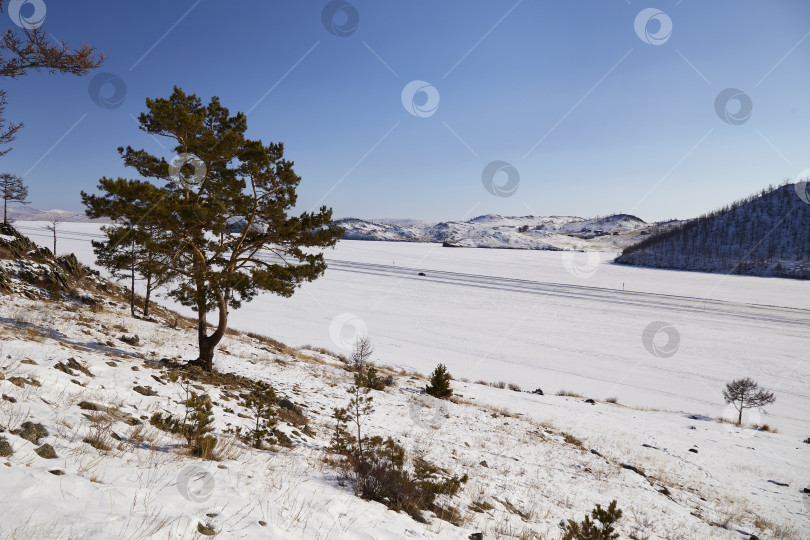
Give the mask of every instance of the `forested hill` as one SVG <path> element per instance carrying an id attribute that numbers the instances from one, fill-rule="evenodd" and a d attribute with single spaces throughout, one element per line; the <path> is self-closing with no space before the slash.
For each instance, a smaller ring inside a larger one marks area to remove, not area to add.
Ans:
<path id="1" fill-rule="evenodd" d="M 810 199 L 805 184 L 786 184 L 776 188 L 771 188 L 726 207 L 663 231 L 625 249 L 615 262 L 624 264 L 673 269 L 810 279 Z"/>

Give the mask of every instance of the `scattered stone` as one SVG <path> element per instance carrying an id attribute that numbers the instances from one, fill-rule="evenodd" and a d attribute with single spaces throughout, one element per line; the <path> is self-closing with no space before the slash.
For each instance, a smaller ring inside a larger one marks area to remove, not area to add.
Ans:
<path id="1" fill-rule="evenodd" d="M 7 380 L 13 384 L 23 389 L 26 385 L 31 386 L 39 387 L 41 385 L 39 381 L 35 379 L 30 377 L 26 378 L 16 376 L 14 377 L 9 377 Z"/>
<path id="2" fill-rule="evenodd" d="M 137 386 L 133 388 L 133 390 L 138 393 L 145 396 L 156 396 L 159 394 L 156 392 L 149 386 L 143 387 L 141 386 Z"/>
<path id="3" fill-rule="evenodd" d="M 107 361 L 106 364 L 111 367 L 116 367 L 119 365 L 116 362 L 112 361 Z"/>
<path id="4" fill-rule="evenodd" d="M 690 452 L 694 453 L 698 453 L 698 450 L 694 448 L 690 448 L 689 451 Z"/>
<path id="5" fill-rule="evenodd" d="M 477 532 L 469 535 L 469 540 L 483 540 L 483 533 L 481 532 Z"/>
<path id="6" fill-rule="evenodd" d="M 803 491 L 803 493 L 808 494 L 810 494 L 810 488 L 804 488 Z"/>
<path id="7" fill-rule="evenodd" d="M 133 346 L 138 346 L 139 344 L 139 335 L 135 334 L 131 336 L 126 335 L 122 335 L 119 339 L 125 343 L 130 345 Z"/>
<path id="8" fill-rule="evenodd" d="M 213 519 L 214 518 L 219 514 L 213 513 L 207 513 L 206 516 Z"/>
<path id="9" fill-rule="evenodd" d="M 2 394 L 2 399 L 11 403 L 16 403 L 17 400 L 14 397 L 6 395 L 7 394 Z"/>
<path id="10" fill-rule="evenodd" d="M 750 535 L 749 536 L 749 540 L 760 540 L 760 539 L 757 535 L 753 534 L 752 534 Z"/>
<path id="11" fill-rule="evenodd" d="M 789 487 L 789 484 L 780 482 L 773 480 L 768 480 L 768 482 L 776 485 L 782 487 Z"/>
<path id="12" fill-rule="evenodd" d="M 810 437 L 809 437 L 803 441 L 806 444 L 810 444 Z M 0 381 L 2 378 L 3 377 L 0 377 Z M 1 373 L 0 375 L 2 375 Z"/>
<path id="13" fill-rule="evenodd" d="M 212 536 L 216 535 L 216 531 L 211 527 L 198 522 L 198 524 L 197 529 L 200 534 L 207 536 Z"/>
<path id="14" fill-rule="evenodd" d="M 11 446 L 9 442 L 4 438 L 0 438 L 0 457 L 8 457 L 12 455 L 13 451 Z"/>
<path id="15" fill-rule="evenodd" d="M 74 358 L 69 358 L 67 361 L 67 367 L 71 369 L 79 371 L 91 377 L 94 376 L 91 371 L 80 363 Z"/>
<path id="16" fill-rule="evenodd" d="M 264 521 L 260 520 L 258 522 L 260 526 L 264 526 L 263 527 L 267 525 L 268 524 Z"/>
<path id="17" fill-rule="evenodd" d="M 544 393 L 541 388 L 536 388 L 536 389 L 530 392 L 530 393 L 540 395 L 544 395 Z"/>
<path id="18" fill-rule="evenodd" d="M 632 471 L 638 474 L 643 477 L 646 477 L 646 475 L 643 471 L 632 465 L 628 464 L 621 464 L 621 467 L 628 470 Z"/>
<path id="19" fill-rule="evenodd" d="M 133 371 L 139 371 L 139 367 L 137 366 L 132 366 L 131 369 Z"/>
<path id="20" fill-rule="evenodd" d="M 601 453 L 600 453 L 596 450 L 595 449 L 591 449 L 590 452 L 591 453 L 600 457 L 603 457 Z"/>
<path id="21" fill-rule="evenodd" d="M 64 475 L 64 471 L 56 469 L 54 470 L 47 471 L 50 473 L 56 476 L 60 476 Z"/>
<path id="22" fill-rule="evenodd" d="M 36 445 L 40 439 L 48 435 L 48 432 L 42 424 L 27 421 L 22 424 L 18 436 Z"/>
<path id="23" fill-rule="evenodd" d="M 78 404 L 79 409 L 105 413 L 115 421 L 119 421 L 132 426 L 140 424 L 139 420 L 134 418 L 130 414 L 122 412 L 115 408 L 102 405 L 87 401 L 83 401 Z M 90 418 L 88 415 L 84 416 Z"/>
<path id="24" fill-rule="evenodd" d="M 41 457 L 45 459 L 52 459 L 57 457 L 56 453 L 54 449 L 51 445 L 47 444 L 43 444 L 43 445 L 35 449 L 35 452 Z"/>
<path id="25" fill-rule="evenodd" d="M 595 402 L 593 399 L 587 399 L 586 398 L 585 403 L 592 404 L 592 405 L 596 403 Z"/>
<path id="26" fill-rule="evenodd" d="M 481 466 L 489 468 L 488 467 L 488 465 L 486 461 L 484 460 L 483 459 L 480 463 Z"/>
<path id="27" fill-rule="evenodd" d="M 38 365 L 34 360 L 27 358 L 20 361 L 21 364 L 34 365 Z"/>
<path id="28" fill-rule="evenodd" d="M 660 449 L 652 445 L 645 443 L 643 443 L 642 446 L 643 447 L 659 450 L 657 449 Z"/>

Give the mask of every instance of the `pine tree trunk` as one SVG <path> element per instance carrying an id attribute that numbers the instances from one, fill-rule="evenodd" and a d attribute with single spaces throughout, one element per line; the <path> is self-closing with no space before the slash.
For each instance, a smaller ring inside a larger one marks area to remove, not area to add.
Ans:
<path id="1" fill-rule="evenodd" d="M 227 302 L 225 296 L 220 290 L 216 290 L 217 301 L 218 305 L 218 326 L 212 335 L 207 335 L 206 309 L 204 298 L 202 301 L 198 300 L 198 331 L 199 357 L 194 363 L 200 366 L 205 371 L 213 371 L 213 358 L 216 347 L 224 336 L 227 325 Z"/>
<path id="2" fill-rule="evenodd" d="M 5 224 L 9 223 L 7 221 L 7 200 L 8 199 L 4 198 L 4 208 L 3 223 Z"/>
<path id="3" fill-rule="evenodd" d="M 738 419 L 737 425 L 739 426 L 741 425 L 742 417 L 742 413 L 743 409 L 742 402 L 740 405 Z"/>
<path id="4" fill-rule="evenodd" d="M 131 314 L 134 318 L 136 316 L 135 309 L 135 289 L 134 291 L 135 283 L 135 274 L 134 263 L 131 267 L 131 290 L 130 294 Z"/>
<path id="5" fill-rule="evenodd" d="M 144 302 L 144 309 L 143 313 L 145 318 L 149 318 L 149 308 L 151 289 L 151 272 L 148 272 L 146 278 L 147 279 L 146 284 L 146 290 Z"/>

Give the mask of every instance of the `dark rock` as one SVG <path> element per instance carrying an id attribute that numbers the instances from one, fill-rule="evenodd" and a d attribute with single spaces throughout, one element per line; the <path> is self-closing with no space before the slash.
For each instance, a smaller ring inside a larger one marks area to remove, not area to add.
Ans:
<path id="1" fill-rule="evenodd" d="M 48 435 L 48 432 L 42 424 L 27 421 L 22 424 L 18 436 L 34 444 L 38 444 L 39 439 Z"/>
<path id="2" fill-rule="evenodd" d="M 632 465 L 628 464 L 621 464 L 621 467 L 628 470 L 632 471 L 640 475 L 641 476 L 646 477 L 646 475 L 643 471 Z"/>
<path id="3" fill-rule="evenodd" d="M 130 336 L 126 335 L 122 335 L 119 339 L 125 343 L 126 343 L 132 346 L 136 346 L 139 345 L 139 336 L 137 334 Z"/>
<path id="4" fill-rule="evenodd" d="M 21 364 L 34 365 L 38 365 L 34 360 L 26 358 L 20 361 Z"/>
<path id="5" fill-rule="evenodd" d="M 9 396 L 5 394 L 2 394 L 2 399 L 11 403 L 16 403 L 17 401 L 15 397 Z"/>
<path id="6" fill-rule="evenodd" d="M 789 484 L 780 482 L 773 480 L 768 480 L 768 482 L 776 485 L 782 487 L 789 487 Z"/>
<path id="7" fill-rule="evenodd" d="M 694 448 L 690 448 L 689 451 L 690 452 L 694 453 L 698 453 L 698 450 Z"/>
<path id="8" fill-rule="evenodd" d="M 0 438 L 0 457 L 8 457 L 12 455 L 13 451 L 11 446 L 9 442 L 4 438 Z"/>
<path id="9" fill-rule="evenodd" d="M 263 527 L 267 525 L 268 524 L 264 521 L 260 520 L 258 522 L 260 526 L 264 526 Z"/>
<path id="10" fill-rule="evenodd" d="M 595 401 L 592 399 L 587 399 L 586 398 L 585 403 L 594 404 L 595 404 Z"/>
<path id="11" fill-rule="evenodd" d="M 64 471 L 56 469 L 54 470 L 47 471 L 50 473 L 56 476 L 61 476 L 65 474 Z"/>
<path id="12" fill-rule="evenodd" d="M 481 466 L 489 468 L 488 467 L 488 465 L 486 461 L 484 460 L 483 459 L 480 463 Z"/>
<path id="13" fill-rule="evenodd" d="M 137 386 L 133 388 L 133 390 L 138 393 L 145 396 L 156 396 L 159 394 L 156 392 L 149 386 L 143 387 L 141 386 Z"/>
<path id="14" fill-rule="evenodd" d="M 52 459 L 57 457 L 56 453 L 54 449 L 51 445 L 47 444 L 43 444 L 43 445 L 35 449 L 35 452 L 41 457 L 45 459 Z"/>
<path id="15" fill-rule="evenodd" d="M 600 457 L 603 457 L 601 453 L 600 453 L 596 450 L 595 449 L 591 449 L 590 452 L 591 453 Z"/>
<path id="16" fill-rule="evenodd" d="M 474 533 L 470 534 L 468 538 L 471 540 L 483 540 L 483 533 L 479 532 Z"/>
<path id="17" fill-rule="evenodd" d="M 213 536 L 217 534 L 215 530 L 211 527 L 198 522 L 198 524 L 197 529 L 200 534 L 207 536 Z"/>
<path id="18" fill-rule="evenodd" d="M 544 395 L 544 394 L 541 388 L 536 388 L 536 389 L 530 392 L 530 393 L 540 395 Z"/>
<path id="19" fill-rule="evenodd" d="M 111 367 L 117 367 L 118 364 L 115 362 L 111 361 L 107 361 L 106 364 Z"/>

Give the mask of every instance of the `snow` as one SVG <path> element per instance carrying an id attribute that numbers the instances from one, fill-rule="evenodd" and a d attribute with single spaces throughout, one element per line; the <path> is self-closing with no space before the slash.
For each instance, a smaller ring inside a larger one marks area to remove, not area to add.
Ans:
<path id="1" fill-rule="evenodd" d="M 21 538 L 145 538 L 166 519 L 156 537 L 190 538 L 198 523 L 211 524 L 223 538 L 462 538 L 481 530 L 486 538 L 530 537 L 559 538 L 561 519 L 581 519 L 595 504 L 617 499 L 625 514 L 620 526 L 622 538 L 745 538 L 739 531 L 756 532 L 762 538 L 776 537 L 775 526 L 787 529 L 786 538 L 805 538 L 810 527 L 810 503 L 800 490 L 810 486 L 810 446 L 800 442 L 810 435 L 807 352 L 810 308 L 806 282 L 643 269 L 612 265 L 610 253 L 601 253 L 598 261 L 565 257 L 566 253 L 452 249 L 436 245 L 345 241 L 326 255 L 332 264 L 326 275 L 286 299 L 264 295 L 231 314 L 233 326 L 262 333 L 293 346 L 322 346 L 342 353 L 358 328 L 366 328 L 376 348 L 375 362 L 427 372 L 441 361 L 450 367 L 460 404 L 418 400 L 424 381 L 402 374 L 395 387 L 374 394 L 375 412 L 367 427 L 369 433 L 396 436 L 407 448 L 456 473 L 469 473 L 470 481 L 450 503 L 466 516 L 460 528 L 434 518 L 427 525 L 355 497 L 321 461 L 328 440 L 332 407 L 345 405 L 350 374 L 329 364 L 328 354 L 309 361 L 270 349 L 245 336 L 226 336 L 216 360 L 217 369 L 271 382 L 279 393 L 304 406 L 316 436 L 296 436 L 290 426 L 281 426 L 297 443 L 293 450 L 261 451 L 239 448 L 218 462 L 198 461 L 175 452 L 179 441 L 150 428 L 151 448 L 133 443 L 135 429 L 117 422 L 112 429 L 125 440 L 104 454 L 83 443 L 90 424 L 75 404 L 82 399 L 119 407 L 136 418 L 162 409 L 178 413 L 179 387 L 152 378 L 162 373 L 143 359 L 194 358 L 194 332 L 129 318 L 125 305 L 107 306 L 102 314 L 6 296 L 0 298 L 1 393 L 19 398 L 16 406 L 0 400 L 4 418 L 23 413 L 46 426 L 59 458 L 45 461 L 34 454 L 32 444 L 5 432 L 16 453 L 0 460 L 0 523 Z M 775 434 L 715 421 L 718 416 L 732 417 L 719 396 L 725 380 L 750 375 L 778 396 L 765 412 L 749 411 L 744 420 L 779 429 Z M 90 235 L 99 230 L 97 224 L 66 224 L 57 248 L 91 264 Z M 655 321 L 667 321 L 680 336 L 674 355 L 660 339 L 644 344 L 643 330 Z M 226 445 L 225 427 L 247 421 L 225 411 L 221 388 L 204 387 L 216 402 L 217 436 Z M 85 363 L 96 377 L 64 375 L 52 366 L 71 357 Z M 542 387 L 544 396 L 459 381 L 462 377 L 519 384 L 525 390 Z M 18 333 L 15 320 L 59 331 L 31 341 Z M 37 377 L 43 386 L 18 388 L 7 380 L 10 375 Z M 468 511 L 468 505 L 483 499 L 494 505 L 486 514 Z M 130 346 L 117 339 L 123 333 L 140 335 L 141 347 Z M 159 395 L 148 397 L 131 392 L 134 385 L 151 386 Z M 584 398 L 550 395 L 563 388 Z M 624 463 L 645 471 L 646 478 L 620 466 Z M 566 433 L 582 441 L 582 447 L 563 440 Z M 17 223 L 24 234 L 38 223 Z M 598 401 L 617 396 L 618 405 Z M 31 239 L 49 245 L 45 235 Z"/>
<path id="2" fill-rule="evenodd" d="M 670 226 L 674 223 L 648 224 L 634 216 L 622 214 L 600 218 L 589 219 L 567 216 L 535 216 L 507 217 L 488 213 L 466 221 L 451 221 L 438 223 L 422 222 L 415 220 L 365 220 L 353 218 L 337 220 L 346 231 L 343 238 L 351 240 L 375 240 L 379 241 L 444 243 L 457 247 L 471 247 L 539 250 L 612 250 L 619 249 L 637 240 L 641 235 Z"/>

